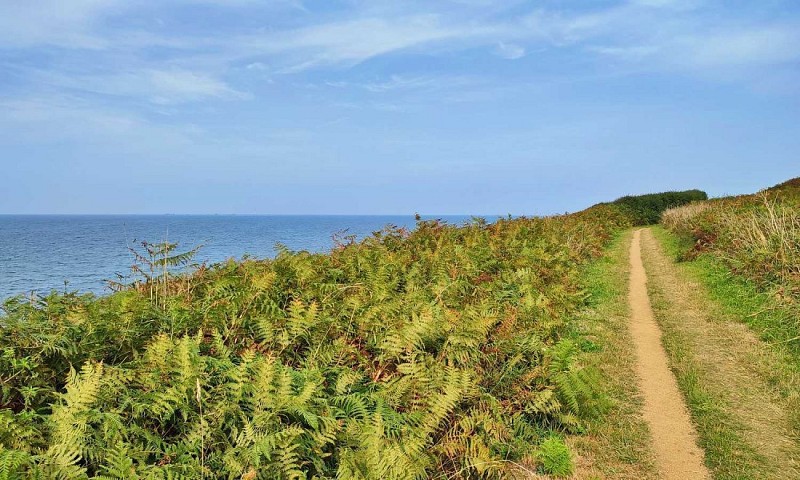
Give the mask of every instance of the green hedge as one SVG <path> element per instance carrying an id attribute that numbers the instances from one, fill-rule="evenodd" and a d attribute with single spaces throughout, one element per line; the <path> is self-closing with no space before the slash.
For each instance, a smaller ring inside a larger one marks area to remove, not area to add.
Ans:
<path id="1" fill-rule="evenodd" d="M 647 225 L 659 223 L 661 215 L 666 209 L 683 205 L 696 201 L 708 200 L 708 195 L 704 192 L 700 190 L 688 190 L 686 191 L 673 191 L 635 196 L 624 196 L 611 203 L 622 208 L 624 214 L 633 220 L 636 225 Z"/>

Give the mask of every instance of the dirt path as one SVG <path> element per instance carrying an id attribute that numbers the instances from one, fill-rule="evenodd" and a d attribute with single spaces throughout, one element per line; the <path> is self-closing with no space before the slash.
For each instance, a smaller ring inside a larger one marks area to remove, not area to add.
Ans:
<path id="1" fill-rule="evenodd" d="M 659 480 L 649 429 L 642 415 L 643 401 L 637 380 L 635 352 L 629 325 L 628 288 L 630 268 L 629 261 L 629 246 L 634 231 L 630 231 L 615 241 L 609 250 L 582 273 L 591 301 L 576 319 L 576 327 L 585 337 L 591 348 L 581 356 L 580 363 L 598 372 L 601 378 L 600 387 L 606 401 L 604 414 L 587 420 L 587 432 L 582 435 L 570 436 L 566 439 L 576 455 L 576 471 L 572 478 L 576 480 L 614 479 L 619 480 Z"/>
<path id="2" fill-rule="evenodd" d="M 668 363 L 667 356 L 661 343 L 661 331 L 654 318 L 647 290 L 647 278 L 641 256 L 641 229 L 634 233 L 630 249 L 630 281 L 629 300 L 631 319 L 630 326 L 637 357 L 637 371 L 644 400 L 643 414 L 651 432 L 660 478 L 686 480 L 711 478 L 704 464 L 704 452 L 697 446 L 696 435 L 689 414 Z"/>

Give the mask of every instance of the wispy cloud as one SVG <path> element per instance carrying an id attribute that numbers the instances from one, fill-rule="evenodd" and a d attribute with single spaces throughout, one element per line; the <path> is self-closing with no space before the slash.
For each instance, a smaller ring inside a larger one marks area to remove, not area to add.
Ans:
<path id="1" fill-rule="evenodd" d="M 524 57 L 526 53 L 526 49 L 519 45 L 502 42 L 497 43 L 496 54 L 503 58 L 511 60 L 515 60 Z"/>
<path id="2" fill-rule="evenodd" d="M 375 93 L 382 93 L 402 91 L 427 90 L 425 91 L 448 89 L 456 88 L 468 85 L 474 85 L 479 82 L 479 78 L 471 76 L 437 75 L 412 76 L 392 75 L 388 79 L 381 81 L 366 82 L 348 81 L 326 81 L 325 85 L 336 88 L 356 88 Z"/>
<path id="3" fill-rule="evenodd" d="M 502 5 L 482 0 L 465 0 L 443 4 L 424 2 L 348 2 L 330 6 L 319 14 L 299 0 L 286 0 L 264 3 L 251 0 L 174 0 L 153 5 L 117 0 L 43 0 L 39 2 L 10 2 L 0 16 L 0 59 L 14 88 L 5 89 L 22 98 L 45 94 L 82 96 L 83 102 L 110 102 L 109 97 L 126 100 L 138 111 L 144 105 L 156 112 L 163 108 L 179 110 L 203 102 L 258 100 L 268 85 L 287 93 L 295 86 L 310 84 L 338 91 L 324 103 L 360 105 L 383 111 L 406 111 L 411 106 L 442 102 L 484 101 L 513 92 L 518 95 L 529 85 L 548 81 L 535 66 L 538 55 L 549 59 L 547 75 L 574 78 L 628 71 L 687 72 L 708 78 L 710 73 L 739 69 L 762 72 L 757 82 L 747 75 L 728 76 L 736 81 L 761 85 L 769 84 L 767 67 L 784 67 L 800 60 L 800 19 L 763 14 L 755 17 L 700 0 L 628 0 L 585 8 L 567 7 L 553 1 L 532 9 L 517 1 Z M 219 13 L 215 27 L 180 24 L 189 8 L 207 8 L 210 18 Z M 591 74 L 574 66 L 590 62 L 597 66 Z M 779 85 L 796 76 L 781 71 Z M 423 69 L 408 62 L 409 58 L 422 59 Z M 2 114 L 25 116 L 18 107 Z M 494 73 L 495 66 L 509 70 L 502 75 Z M 552 60 L 560 55 L 569 61 Z"/>
<path id="4" fill-rule="evenodd" d="M 92 144 L 125 145 L 126 150 L 148 148 L 151 152 L 169 145 L 171 150 L 182 149 L 193 144 L 193 128 L 187 125 L 179 126 L 156 125 L 137 114 L 129 111 L 103 107 L 79 97 L 52 94 L 9 98 L 0 97 L 0 108 L 4 113 L 0 118 L 0 136 L 5 144 L 16 144 L 35 143 L 41 145 L 51 143 L 56 144 L 64 142 L 92 140 Z"/>
<path id="5" fill-rule="evenodd" d="M 248 99 L 248 94 L 235 90 L 220 79 L 208 74 L 174 68 L 166 69 L 143 68 L 143 69 L 118 72 L 102 72 L 91 75 L 87 74 L 68 74 L 55 72 L 37 71 L 32 74 L 40 83 L 65 88 L 74 91 L 80 91 L 114 96 L 143 98 L 154 104 L 174 104 L 214 98 L 225 99 Z"/>
<path id="6" fill-rule="evenodd" d="M 800 60 L 800 23 L 792 24 L 778 23 L 764 26 L 737 27 L 700 35 L 694 34 L 678 39 L 675 44 L 676 57 L 684 59 L 687 64 L 705 67 L 733 66 L 746 65 L 759 66 L 785 63 Z"/>
<path id="7" fill-rule="evenodd" d="M 101 49 L 109 46 L 108 40 L 97 31 L 104 16 L 123 8 L 124 4 L 121 0 L 77 0 L 66 2 L 55 0 L 43 0 L 35 2 L 4 2 L 0 16 L 0 49 L 22 48 L 40 45 L 50 45 L 71 48 Z"/>
<path id="8" fill-rule="evenodd" d="M 237 46 L 254 55 L 283 55 L 290 63 L 280 70 L 285 73 L 294 73 L 312 68 L 336 65 L 354 65 L 378 56 L 441 42 L 461 40 L 488 35 L 494 30 L 495 26 L 469 26 L 445 24 L 439 15 L 425 14 L 392 19 L 382 18 L 362 18 L 328 23 L 282 32 L 262 34 L 235 39 Z"/>

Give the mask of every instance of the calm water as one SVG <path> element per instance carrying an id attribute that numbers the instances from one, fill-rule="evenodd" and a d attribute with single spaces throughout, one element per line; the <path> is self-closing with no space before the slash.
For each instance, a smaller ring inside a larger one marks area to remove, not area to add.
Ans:
<path id="1" fill-rule="evenodd" d="M 0 299 L 26 292 L 48 292 L 52 289 L 63 290 L 67 280 L 69 290 L 89 291 L 102 294 L 107 291 L 103 280 L 116 278 L 116 273 L 128 274 L 132 259 L 127 247 L 137 241 L 159 242 L 166 238 L 171 242 L 179 242 L 183 251 L 200 244 L 205 245 L 195 259 L 212 263 L 248 255 L 261 258 L 274 256 L 276 243 L 281 243 L 293 250 L 328 251 L 333 245 L 332 235 L 340 231 L 362 238 L 388 224 L 411 227 L 415 224 L 413 216 L 127 216 L 32 216 L 0 215 Z M 450 223 L 461 223 L 468 220 L 468 216 L 439 217 Z"/>

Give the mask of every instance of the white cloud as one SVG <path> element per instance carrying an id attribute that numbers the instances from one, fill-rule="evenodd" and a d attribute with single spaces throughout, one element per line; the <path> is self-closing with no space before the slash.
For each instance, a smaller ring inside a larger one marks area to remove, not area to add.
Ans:
<path id="1" fill-rule="evenodd" d="M 382 18 L 361 18 L 328 23 L 293 30 L 233 39 L 238 49 L 253 55 L 266 55 L 285 56 L 290 64 L 281 71 L 288 73 L 294 73 L 316 67 L 345 64 L 354 65 L 374 57 L 408 49 L 447 41 L 462 42 L 488 35 L 496 30 L 497 26 L 451 25 L 444 24 L 438 15 L 424 14 L 392 19 Z"/>
<path id="2" fill-rule="evenodd" d="M 441 80 L 433 77 L 405 77 L 398 75 L 392 75 L 388 80 L 383 82 L 369 83 L 361 85 L 365 89 L 375 93 L 386 92 L 396 90 L 402 90 L 426 88 L 441 86 Z"/>
<path id="3" fill-rule="evenodd" d="M 688 0 L 637 0 L 629 4 L 589 13 L 569 15 L 540 9 L 522 19 L 530 39 L 540 38 L 555 47 L 583 46 L 585 51 L 600 55 L 611 56 L 657 70 L 680 68 L 701 72 L 721 68 L 758 68 L 768 65 L 784 64 L 800 59 L 800 24 L 771 21 L 751 22 L 721 18 L 716 15 L 700 15 L 693 11 L 701 2 Z"/>
<path id="4" fill-rule="evenodd" d="M 280 81 L 278 74 L 304 75 L 313 70 L 335 69 L 339 72 L 374 58 L 402 53 L 440 57 L 475 48 L 489 49 L 494 54 L 512 61 L 545 50 L 571 49 L 565 55 L 598 58 L 609 56 L 635 66 L 636 70 L 664 71 L 678 68 L 701 74 L 724 68 L 761 68 L 796 61 L 800 56 L 800 25 L 720 18 L 705 11 L 700 0 L 625 0 L 615 5 L 578 10 L 541 8 L 521 14 L 522 4 L 515 5 L 513 16 L 491 2 L 468 0 L 467 6 L 450 3 L 445 7 L 427 3 L 348 3 L 349 7 L 323 17 L 297 12 L 307 7 L 297 0 L 276 0 L 265 5 L 254 0 L 175 0 L 162 4 L 162 8 L 196 2 L 242 15 L 280 9 L 296 13 L 287 26 L 253 30 L 255 24 L 227 26 L 227 31 L 171 30 L 154 23 L 151 11 L 137 22 L 123 20 L 122 13 L 135 14 L 142 3 L 117 0 L 42 0 L 38 2 L 7 2 L 0 17 L 0 53 L 25 54 L 38 46 L 67 48 L 36 68 L 15 66 L 19 79 L 31 92 L 44 87 L 141 99 L 150 103 L 176 105 L 210 99 L 248 99 L 236 81 L 251 81 L 257 72 L 273 81 Z M 389 67 L 375 76 L 387 80 L 367 82 L 344 78 L 328 86 L 355 87 L 375 93 L 452 89 L 452 97 L 480 97 L 482 86 L 455 74 L 404 74 Z"/>
<path id="5" fill-rule="evenodd" d="M 637 43 L 623 43 L 600 45 L 588 45 L 587 50 L 601 55 L 612 56 L 634 63 L 641 63 L 660 70 L 677 68 L 701 73 L 734 69 L 752 70 L 761 68 L 765 66 L 786 64 L 800 59 L 800 51 L 797 47 L 800 42 L 800 25 L 765 25 L 763 26 L 732 26 L 696 33 L 688 29 L 676 30 L 672 36 L 660 36 L 644 37 Z"/>
<path id="6" fill-rule="evenodd" d="M 473 85 L 479 82 L 478 78 L 469 76 L 444 75 L 409 76 L 395 75 L 391 75 L 387 80 L 378 82 L 363 83 L 354 85 L 375 93 L 416 90 L 435 90 L 450 89 L 469 85 Z"/>
<path id="7" fill-rule="evenodd" d="M 95 28 L 103 17 L 121 9 L 124 3 L 120 0 L 72 0 L 68 2 L 60 0 L 41 0 L 37 1 L 11 1 L 3 2 L 0 18 L 0 49 L 28 47 L 42 44 L 73 48 L 99 49 L 109 47 L 108 41 L 96 32 Z"/>
<path id="8" fill-rule="evenodd" d="M 508 44 L 503 42 L 499 42 L 497 46 L 495 51 L 497 55 L 501 57 L 506 59 L 513 60 L 521 58 L 525 56 L 526 52 L 525 48 L 521 46 L 514 44 Z"/>
<path id="9" fill-rule="evenodd" d="M 36 144 L 69 140 L 78 140 L 93 144 L 124 145 L 128 148 L 149 145 L 170 145 L 176 148 L 182 148 L 192 144 L 190 130 L 184 127 L 167 127 L 150 123 L 140 116 L 127 111 L 104 108 L 78 97 L 63 95 L 41 95 L 16 98 L 0 98 L 0 129 L 4 144 L 25 143 Z"/>
<path id="10" fill-rule="evenodd" d="M 118 72 L 104 72 L 92 74 L 76 74 L 65 72 L 51 72 L 40 70 L 30 70 L 25 72 L 39 83 L 79 91 L 115 96 L 144 98 L 155 104 L 175 104 L 212 98 L 225 99 L 240 99 L 249 98 L 248 94 L 235 90 L 220 79 L 210 74 L 175 68 L 163 69 L 145 67 Z"/>
<path id="11" fill-rule="evenodd" d="M 677 44 L 677 48 L 684 48 L 688 55 L 684 57 L 685 61 L 691 64 L 706 67 L 735 66 L 756 66 L 785 63 L 800 59 L 800 25 L 774 25 L 761 27 L 740 28 L 703 35 L 691 36 L 680 40 Z"/>
<path id="12" fill-rule="evenodd" d="M 627 60 L 636 61 L 652 56 L 659 51 L 659 47 L 648 45 L 616 46 L 606 46 L 590 45 L 587 49 L 588 51 L 604 55 L 616 57 Z"/>
<path id="13" fill-rule="evenodd" d="M 666 8 L 678 10 L 687 10 L 697 8 L 703 3 L 702 0 L 632 0 L 631 3 L 635 5 L 658 8 Z"/>
<path id="14" fill-rule="evenodd" d="M 254 70 L 263 71 L 268 69 L 267 65 L 265 63 L 261 62 L 254 62 L 247 64 L 245 68 L 248 70 Z"/>
<path id="15" fill-rule="evenodd" d="M 245 98 L 246 94 L 236 91 L 219 79 L 206 75 L 183 70 L 151 70 L 144 72 L 146 92 L 152 90 L 152 98 L 159 103 L 169 103 L 190 100 L 196 100 L 209 97 L 224 98 Z"/>

